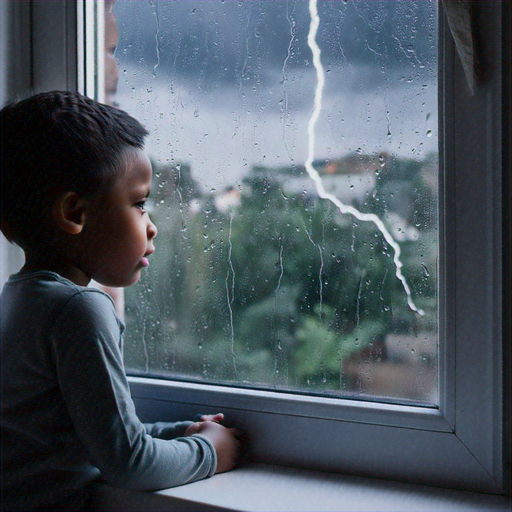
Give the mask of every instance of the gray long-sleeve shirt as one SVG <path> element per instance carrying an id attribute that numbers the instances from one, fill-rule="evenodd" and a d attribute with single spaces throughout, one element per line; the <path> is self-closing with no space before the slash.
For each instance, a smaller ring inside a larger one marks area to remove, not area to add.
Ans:
<path id="1" fill-rule="evenodd" d="M 80 502 L 82 490 L 99 475 L 112 485 L 135 490 L 152 490 L 169 487 L 211 476 L 216 470 L 215 449 L 208 440 L 199 435 L 180 437 L 190 423 L 143 425 L 137 417 L 125 375 L 121 351 L 123 324 L 116 317 L 113 303 L 109 296 L 96 289 L 80 287 L 52 272 L 36 272 L 11 277 L 4 287 L 1 298 L 1 363 L 2 411 L 1 422 L 3 498 L 5 508 L 26 508 L 67 500 Z"/>

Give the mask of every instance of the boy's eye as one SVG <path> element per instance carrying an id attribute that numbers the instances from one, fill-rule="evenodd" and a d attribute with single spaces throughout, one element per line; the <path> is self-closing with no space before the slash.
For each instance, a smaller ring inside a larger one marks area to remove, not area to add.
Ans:
<path id="1" fill-rule="evenodd" d="M 145 208 L 146 200 L 142 200 L 134 204 L 134 206 L 138 208 L 143 211 L 145 211 Z"/>

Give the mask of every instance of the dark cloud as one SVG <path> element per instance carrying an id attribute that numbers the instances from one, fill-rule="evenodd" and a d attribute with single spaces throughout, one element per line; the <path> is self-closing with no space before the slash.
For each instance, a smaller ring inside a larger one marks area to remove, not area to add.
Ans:
<path id="1" fill-rule="evenodd" d="M 287 71 L 310 66 L 311 53 L 307 45 L 309 22 L 308 2 L 304 0 L 246 0 L 242 1 L 228 0 L 181 0 L 148 2 L 124 0 L 117 0 L 114 9 L 120 27 L 120 39 L 117 54 L 120 62 L 138 62 L 162 72 L 181 81 L 192 80 L 195 86 L 207 88 L 226 83 L 238 84 L 267 83 L 281 73 L 285 62 Z M 317 4 L 321 21 L 317 41 L 322 50 L 322 61 L 327 68 L 344 65 L 373 64 L 385 69 L 410 68 L 421 68 L 436 60 L 437 22 L 435 4 L 429 1 L 385 0 L 345 1 L 341 0 L 321 1 Z M 430 35 L 425 38 L 425 29 Z"/>

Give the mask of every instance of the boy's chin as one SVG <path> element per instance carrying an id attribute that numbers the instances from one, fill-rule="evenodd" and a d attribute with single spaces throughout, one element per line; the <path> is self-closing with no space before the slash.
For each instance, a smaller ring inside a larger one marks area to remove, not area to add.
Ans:
<path id="1" fill-rule="evenodd" d="M 141 276 L 141 270 L 138 270 L 130 276 L 119 276 L 102 279 L 100 277 L 97 281 L 102 287 L 107 288 L 123 288 L 131 286 L 135 284 L 140 280 Z"/>

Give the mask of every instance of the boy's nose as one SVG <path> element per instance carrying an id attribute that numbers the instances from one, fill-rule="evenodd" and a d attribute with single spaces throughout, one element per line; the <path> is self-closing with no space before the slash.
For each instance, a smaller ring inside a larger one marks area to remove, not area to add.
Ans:
<path id="1" fill-rule="evenodd" d="M 154 223 L 150 220 L 149 219 L 148 229 L 147 231 L 149 240 L 150 239 L 154 239 L 157 235 L 158 231 Z"/>

